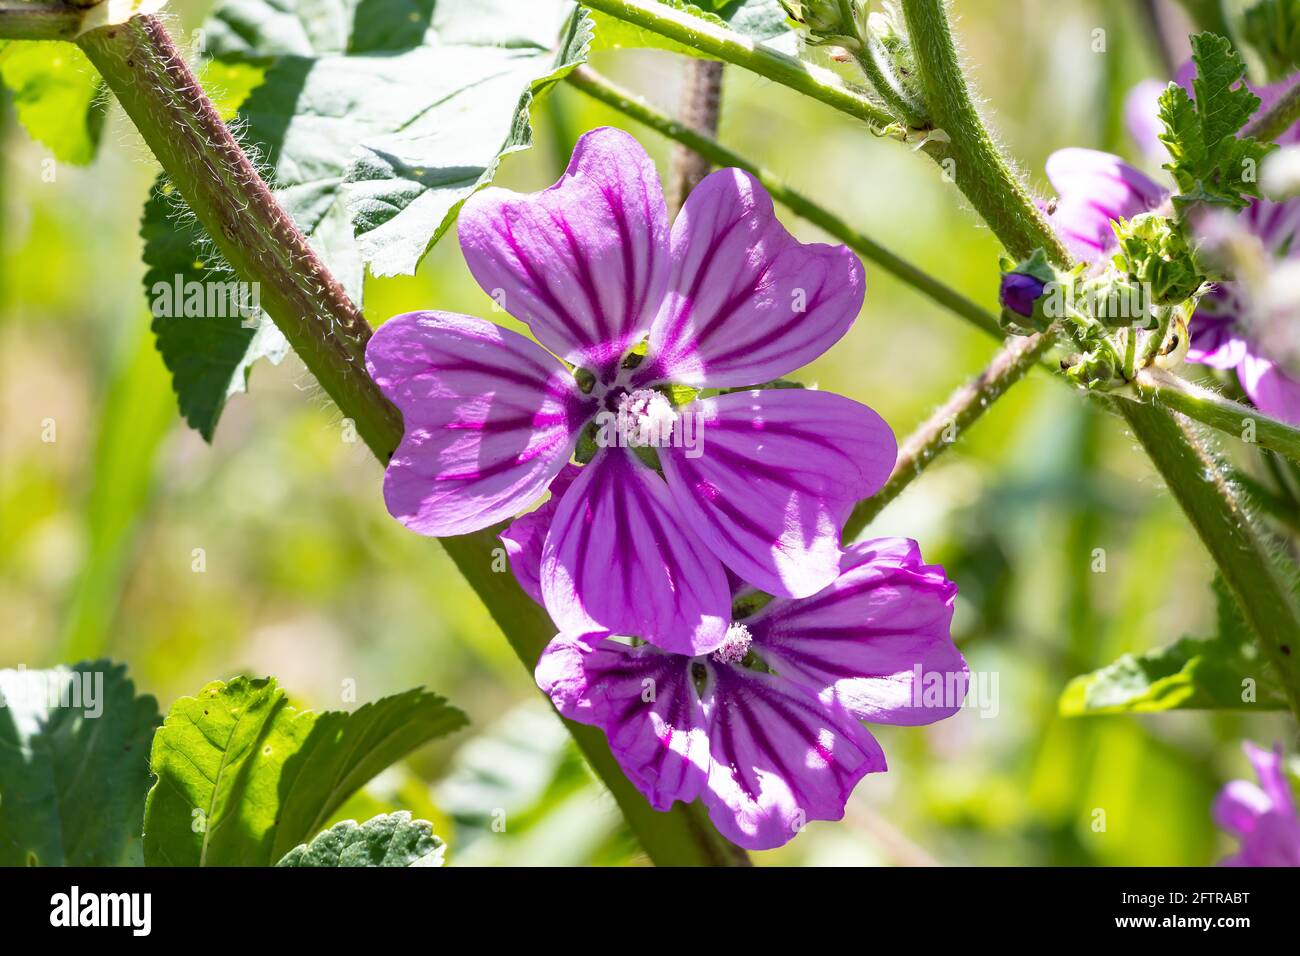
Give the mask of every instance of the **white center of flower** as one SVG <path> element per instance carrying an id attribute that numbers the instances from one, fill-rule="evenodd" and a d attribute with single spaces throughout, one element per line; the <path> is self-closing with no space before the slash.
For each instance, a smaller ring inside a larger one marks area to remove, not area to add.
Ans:
<path id="1" fill-rule="evenodd" d="M 714 652 L 713 657 L 717 662 L 729 664 L 739 664 L 747 655 L 752 643 L 752 637 L 748 629 L 743 623 L 731 623 L 722 642 Z"/>
<path id="2" fill-rule="evenodd" d="M 660 392 L 650 389 L 638 389 L 620 396 L 618 410 L 619 422 L 627 445 L 633 447 L 663 447 L 670 444 L 673 428 L 678 416 L 668 398 Z"/>

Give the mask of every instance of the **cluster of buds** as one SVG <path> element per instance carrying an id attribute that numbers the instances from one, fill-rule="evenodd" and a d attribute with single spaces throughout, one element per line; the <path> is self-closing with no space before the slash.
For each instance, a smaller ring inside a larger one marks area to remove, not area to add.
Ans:
<path id="1" fill-rule="evenodd" d="M 1136 344 L 1154 334 L 1167 336 L 1152 360 L 1163 366 L 1179 362 L 1187 347 L 1186 321 L 1203 285 L 1199 276 L 1188 277 L 1190 254 L 1176 248 L 1178 240 L 1151 226 L 1136 231 L 1155 252 L 1131 261 L 1121 251 L 1102 272 L 1088 271 L 1082 263 L 1068 271 L 1054 269 L 1041 248 L 1022 261 L 1003 259 L 1000 293 L 1002 327 L 1010 334 L 1029 335 L 1056 328 L 1070 339 L 1075 350 L 1060 364 L 1069 379 L 1087 390 L 1109 391 L 1125 386 L 1135 371 L 1125 357 L 1134 355 Z"/>

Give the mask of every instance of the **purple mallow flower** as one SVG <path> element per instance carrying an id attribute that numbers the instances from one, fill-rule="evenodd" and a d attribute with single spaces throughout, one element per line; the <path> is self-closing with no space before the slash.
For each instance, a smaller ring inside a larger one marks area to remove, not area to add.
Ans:
<path id="1" fill-rule="evenodd" d="M 1117 243 L 1109 222 L 1116 219 L 1133 217 L 1162 205 L 1169 192 L 1145 174 L 1111 154 L 1080 148 L 1068 148 L 1052 153 L 1047 162 L 1047 175 L 1059 198 L 1051 218 L 1059 234 L 1076 257 L 1097 264 L 1116 251 Z M 1245 323 L 1244 291 L 1237 282 L 1218 283 L 1201 301 L 1190 323 L 1191 338 L 1187 361 L 1219 368 L 1235 368 L 1245 391 L 1263 412 L 1300 425 L 1300 381 L 1287 371 L 1267 351 Z M 1281 203 L 1255 199 L 1237 220 L 1260 240 L 1266 250 L 1279 258 L 1300 258 L 1300 199 Z"/>
<path id="2" fill-rule="evenodd" d="M 915 541 L 881 538 L 853 545 L 841 557 L 838 577 L 822 591 L 805 598 L 775 598 L 752 615 L 729 624 L 724 641 L 710 654 L 684 655 L 606 633 L 560 634 L 550 643 L 537 665 L 536 680 L 565 717 L 602 728 L 624 773 L 656 809 L 666 810 L 676 801 L 703 800 L 714 824 L 728 839 L 747 849 L 769 849 L 786 843 L 810 820 L 840 820 L 850 793 L 864 775 L 887 769 L 881 747 L 859 721 L 901 725 L 927 725 L 959 710 L 968 686 L 968 667 L 949 636 L 955 589 L 940 567 L 924 565 Z"/>
<path id="3" fill-rule="evenodd" d="M 1003 274 L 1000 291 L 1000 303 L 1008 309 L 1024 317 L 1032 316 L 1035 302 L 1042 296 L 1046 283 L 1035 276 L 1017 272 Z"/>
<path id="4" fill-rule="evenodd" d="M 1240 851 L 1223 862 L 1228 866 L 1300 866 L 1300 820 L 1284 768 L 1281 747 L 1268 752 L 1247 741 L 1243 746 L 1260 783 L 1243 780 L 1229 781 L 1215 800 L 1213 812 L 1218 825 L 1240 839 Z"/>
<path id="5" fill-rule="evenodd" d="M 473 276 L 500 306 L 527 324 L 540 343 L 477 318 L 441 312 L 406 313 L 381 326 L 367 348 L 367 368 L 405 418 L 405 434 L 387 469 L 384 490 L 389 512 L 418 533 L 441 536 L 470 533 L 514 516 L 550 489 L 536 580 L 526 583 L 564 633 L 635 633 L 674 653 L 712 652 L 726 637 L 730 608 L 726 567 L 767 593 L 800 598 L 824 589 L 838 574 L 840 529 L 854 503 L 880 488 L 897 458 L 893 432 L 870 408 L 837 395 L 805 389 L 752 389 L 713 394 L 679 405 L 682 389 L 733 389 L 772 381 L 816 359 L 848 330 L 864 299 L 862 265 L 846 247 L 799 243 L 777 222 L 770 197 L 750 175 L 732 168 L 713 172 L 691 193 L 670 231 L 660 182 L 651 159 L 628 133 L 605 127 L 583 135 L 561 180 L 530 196 L 490 187 L 471 198 L 461 211 L 458 236 Z M 567 467 L 581 436 L 600 416 L 626 421 L 630 441 L 595 441 L 595 455 L 581 467 Z M 660 470 L 646 464 L 637 443 L 655 445 Z M 529 529 L 506 534 L 508 549 Z"/>

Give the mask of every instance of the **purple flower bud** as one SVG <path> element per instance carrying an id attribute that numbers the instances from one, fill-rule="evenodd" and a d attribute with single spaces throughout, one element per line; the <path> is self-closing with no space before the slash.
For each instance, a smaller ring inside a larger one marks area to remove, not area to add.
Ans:
<path id="1" fill-rule="evenodd" d="M 1046 282 L 1036 277 L 1025 273 L 1012 272 L 1003 274 L 999 300 L 1003 306 L 1022 316 L 1028 317 L 1032 316 L 1034 303 L 1043 293 Z"/>

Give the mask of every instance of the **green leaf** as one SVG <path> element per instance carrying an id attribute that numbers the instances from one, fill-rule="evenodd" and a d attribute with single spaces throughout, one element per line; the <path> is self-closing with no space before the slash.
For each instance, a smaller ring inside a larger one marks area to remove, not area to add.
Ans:
<path id="1" fill-rule="evenodd" d="M 421 258 L 450 225 L 463 199 L 491 180 L 501 156 L 531 144 L 528 110 L 534 99 L 584 59 L 590 26 L 569 0 L 536 0 L 522 7 L 507 0 L 281 0 L 246 0 L 222 5 L 214 15 L 208 49 L 217 59 L 271 58 L 264 81 L 241 109 L 248 139 L 260 147 L 273 174 L 277 196 L 354 299 L 360 300 L 363 262 L 378 276 L 413 272 Z"/>
<path id="2" fill-rule="evenodd" d="M 1274 145 L 1236 136 L 1260 106 L 1260 100 L 1243 83 L 1245 64 L 1228 39 L 1208 32 L 1191 37 L 1196 74 L 1193 84 L 1194 101 L 1183 88 L 1172 82 L 1160 98 L 1160 115 L 1165 131 L 1159 136 L 1169 150 L 1171 161 L 1164 166 L 1173 176 L 1182 194 L 1174 198 L 1181 205 L 1198 202 L 1244 209 L 1252 196 L 1259 197 L 1258 166 Z"/>
<path id="3" fill-rule="evenodd" d="M 442 866 L 445 849 L 443 842 L 433 834 L 433 824 L 423 820 L 412 820 L 410 812 L 400 811 L 392 814 L 377 816 L 359 825 L 353 820 L 343 821 L 316 836 L 309 843 L 300 845 L 289 851 L 276 865 L 282 867 L 431 867 Z"/>
<path id="4" fill-rule="evenodd" d="M 13 91 L 17 115 L 32 137 L 47 146 L 58 161 L 81 165 L 92 162 L 100 143 L 107 104 L 101 78 L 78 47 L 70 43 L 55 41 L 21 41 L 7 44 L 0 51 L 0 80 Z"/>
<path id="5" fill-rule="evenodd" d="M 1073 679 L 1061 696 L 1059 708 L 1063 716 L 1157 712 L 1178 709 L 1273 710 L 1287 707 L 1283 693 L 1275 685 L 1244 618 L 1222 580 L 1216 578 L 1214 588 L 1217 598 L 1218 630 L 1214 639 L 1183 638 L 1173 644 L 1142 655 L 1125 655 L 1102 669 Z"/>
<path id="6" fill-rule="evenodd" d="M 150 865 L 270 865 L 318 831 L 342 803 L 372 777 L 420 745 L 465 726 L 466 716 L 435 694 L 416 689 L 366 705 L 351 713 L 297 711 L 273 679 L 240 678 L 208 684 L 197 697 L 177 700 L 154 739 L 152 769 L 157 779 L 147 798 L 144 825 L 145 862 Z"/>
<path id="7" fill-rule="evenodd" d="M 139 863 L 141 822 L 148 781 L 148 744 L 160 720 L 157 704 L 152 696 L 137 696 L 124 665 L 99 660 L 44 671 L 0 670 L 0 866 L 53 865 L 100 866 Z"/>
<path id="8" fill-rule="evenodd" d="M 492 181 L 502 156 L 530 147 L 533 136 L 528 114 L 534 100 L 586 59 L 592 26 L 582 10 L 567 20 L 557 45 L 550 29 L 533 36 L 513 32 L 510 11 L 440 3 L 434 23 L 440 42 L 411 54 L 416 63 L 429 63 L 421 98 L 428 101 L 413 118 L 393 131 L 365 139 L 348 174 L 347 205 L 364 260 L 376 276 L 413 273 L 421 259 L 452 224 L 461 205 L 474 192 Z M 568 5 L 551 3 L 559 11 Z"/>
<path id="9" fill-rule="evenodd" d="M 246 390 L 252 365 L 263 357 L 278 365 L 290 346 L 276 327 L 261 314 L 239 314 L 245 288 L 231 269 L 220 259 L 200 225 L 162 176 L 150 191 L 139 231 L 144 242 L 145 290 L 153 315 L 152 327 L 158 348 L 172 377 L 172 385 L 185 421 L 210 442 L 228 398 Z"/>

